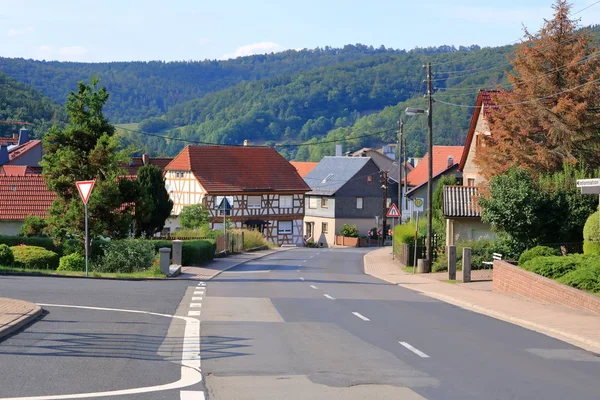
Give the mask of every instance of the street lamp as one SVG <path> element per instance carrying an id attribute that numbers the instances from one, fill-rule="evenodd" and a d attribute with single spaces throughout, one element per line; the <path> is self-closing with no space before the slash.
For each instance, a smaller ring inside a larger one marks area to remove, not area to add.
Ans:
<path id="1" fill-rule="evenodd" d="M 433 259 L 432 236 L 432 185 L 433 165 L 432 161 L 433 157 L 432 134 L 432 117 L 431 108 L 432 110 L 431 96 L 429 96 L 429 109 L 427 110 L 409 107 L 405 111 L 406 115 L 428 114 L 428 129 L 427 144 L 429 156 L 428 161 L 428 174 L 427 197 L 426 214 L 427 212 L 427 226 L 426 249 L 426 261 L 428 270 L 431 269 Z"/>

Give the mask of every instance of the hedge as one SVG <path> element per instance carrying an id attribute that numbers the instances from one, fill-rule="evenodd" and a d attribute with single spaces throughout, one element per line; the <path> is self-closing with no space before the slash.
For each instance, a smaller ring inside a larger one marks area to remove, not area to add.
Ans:
<path id="1" fill-rule="evenodd" d="M 182 250 L 182 264 L 187 266 L 196 265 L 200 265 L 208 261 L 213 260 L 216 249 L 216 242 L 211 239 L 204 239 L 202 240 L 187 240 L 183 241 Z M 168 240 L 152 240 L 156 253 L 161 248 L 172 248 L 172 241 Z"/>
<path id="2" fill-rule="evenodd" d="M 535 246 L 521 254 L 518 261 L 519 265 L 524 265 L 528 261 L 535 258 L 545 256 L 557 256 L 561 255 L 560 251 L 557 249 L 545 246 Z"/>
<path id="3" fill-rule="evenodd" d="M 59 255 L 63 255 L 61 246 L 54 245 L 52 238 L 46 237 L 31 237 L 9 236 L 0 235 L 0 244 L 5 244 L 10 247 L 17 246 L 23 244 L 27 246 L 34 246 L 41 247 L 47 250 L 49 250 Z"/>
<path id="4" fill-rule="evenodd" d="M 55 270 L 59 265 L 59 257 L 56 253 L 39 246 L 19 246 L 21 245 L 11 247 L 14 258 L 14 266 L 22 268 L 35 269 L 51 269 Z"/>
<path id="5" fill-rule="evenodd" d="M 94 269 L 99 272 L 120 273 L 128 273 L 144 271 L 152 268 L 153 263 L 155 256 L 154 247 L 150 241 L 141 239 L 127 239 L 125 240 L 119 240 L 111 241 L 106 247 L 102 258 L 95 262 Z"/>

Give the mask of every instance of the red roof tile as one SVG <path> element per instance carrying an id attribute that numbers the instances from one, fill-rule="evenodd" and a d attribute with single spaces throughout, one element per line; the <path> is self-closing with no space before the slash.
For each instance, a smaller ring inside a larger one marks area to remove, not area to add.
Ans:
<path id="1" fill-rule="evenodd" d="M 18 142 L 19 136 L 18 132 L 11 137 L 0 137 L 0 145 L 8 146 L 11 145 L 16 145 Z"/>
<path id="2" fill-rule="evenodd" d="M 41 146 L 42 142 L 41 140 L 31 140 L 22 145 L 9 150 L 9 162 L 11 162 L 37 146 Z"/>
<path id="3" fill-rule="evenodd" d="M 55 198 L 54 192 L 48 190 L 42 176 L 40 175 L 28 175 L 26 176 L 0 176 L 0 220 L 24 220 L 26 216 L 31 215 L 39 216 L 43 218 Z"/>
<path id="4" fill-rule="evenodd" d="M 168 171 L 192 171 L 197 179 L 207 191 L 212 194 L 251 191 L 294 192 L 300 193 L 310 191 L 310 189 L 292 165 L 273 148 L 265 147 L 219 146 L 188 146 L 164 169 Z"/>
<path id="5" fill-rule="evenodd" d="M 463 151 L 463 146 L 433 146 L 433 168 L 432 175 L 434 176 L 445 170 L 449 167 L 449 157 L 453 158 L 452 164 L 457 164 Z M 407 181 L 410 186 L 418 186 L 424 183 L 428 178 L 428 164 L 429 154 L 426 154 L 416 167 L 407 175 Z"/>
<path id="6" fill-rule="evenodd" d="M 299 175 L 304 178 L 318 163 L 316 162 L 292 162 L 294 161 L 290 162 L 296 169 Z"/>
<path id="7" fill-rule="evenodd" d="M 23 176 L 27 175 L 38 174 L 34 170 L 27 166 L 3 165 L 5 166 L 0 166 L 0 175 L 19 176 Z"/>

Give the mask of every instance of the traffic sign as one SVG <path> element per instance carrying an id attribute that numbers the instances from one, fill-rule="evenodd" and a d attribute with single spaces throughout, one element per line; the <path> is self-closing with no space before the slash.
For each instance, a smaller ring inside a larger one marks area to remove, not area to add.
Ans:
<path id="1" fill-rule="evenodd" d="M 388 230 L 388 235 L 391 236 L 393 236 L 393 230 L 391 229 Z"/>
<path id="2" fill-rule="evenodd" d="M 95 183 L 95 179 L 90 181 L 80 181 L 76 182 L 76 185 L 80 195 L 83 201 L 83 203 L 87 205 L 91 193 Z"/>
<path id="3" fill-rule="evenodd" d="M 596 178 L 597 179 L 585 179 L 577 180 L 576 185 L 577 183 L 577 187 L 595 187 L 600 186 L 600 179 Z"/>
<path id="4" fill-rule="evenodd" d="M 397 207 L 393 202 L 392 204 L 388 210 L 386 216 L 388 217 L 392 217 L 397 218 L 395 217 L 400 217 L 401 215 L 398 208 Z"/>
<path id="5" fill-rule="evenodd" d="M 382 231 L 380 228 L 377 232 L 377 233 L 380 237 L 382 233 Z"/>
<path id="6" fill-rule="evenodd" d="M 414 204 L 416 211 L 423 211 L 424 199 L 422 198 L 415 198 L 414 203 Z"/>

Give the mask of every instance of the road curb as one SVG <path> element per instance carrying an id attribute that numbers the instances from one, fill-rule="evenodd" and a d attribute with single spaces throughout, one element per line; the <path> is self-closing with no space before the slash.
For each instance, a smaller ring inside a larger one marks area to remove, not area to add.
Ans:
<path id="1" fill-rule="evenodd" d="M 7 326 L 0 328 L 0 341 L 24 327 L 28 325 L 41 316 L 44 310 L 38 305 L 34 304 L 33 310 L 7 325 Z"/>
<path id="2" fill-rule="evenodd" d="M 220 271 L 219 271 L 213 276 L 205 280 L 209 281 L 213 279 L 222 273 L 240 265 L 257 260 L 261 259 L 274 254 L 276 253 L 283 252 L 291 250 L 296 249 L 296 247 L 292 248 L 280 248 L 268 254 L 265 254 L 252 259 L 242 261 L 236 264 L 234 264 Z"/>

